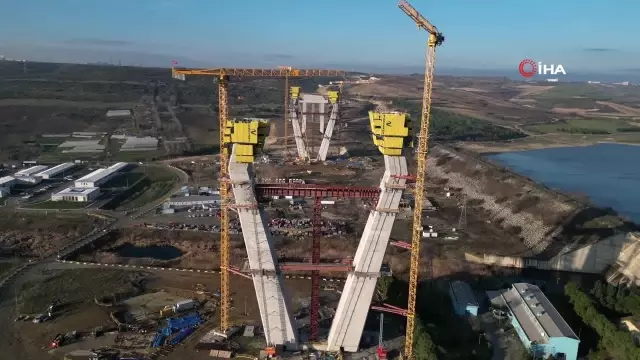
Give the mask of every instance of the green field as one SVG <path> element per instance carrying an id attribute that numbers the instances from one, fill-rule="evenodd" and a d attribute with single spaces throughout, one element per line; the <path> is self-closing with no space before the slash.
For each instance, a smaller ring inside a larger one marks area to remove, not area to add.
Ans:
<path id="1" fill-rule="evenodd" d="M 117 199 L 111 206 L 116 208 L 119 211 L 131 210 L 145 205 L 158 199 L 166 195 L 171 189 L 177 180 L 177 176 L 164 166 L 138 166 L 133 172 L 145 176 L 140 180 L 124 194 L 121 199 Z"/>
<path id="2" fill-rule="evenodd" d="M 546 124 L 530 126 L 525 128 L 527 130 L 538 134 L 559 133 L 587 134 L 600 135 L 623 133 L 627 133 L 630 135 L 640 134 L 640 126 L 633 127 L 628 121 L 616 119 L 572 119 L 551 124 Z M 638 131 L 632 131 L 636 129 Z"/>
<path id="3" fill-rule="evenodd" d="M 13 268 L 16 264 L 9 262 L 0 262 L 0 279 L 4 277 L 7 272 Z"/>
<path id="4" fill-rule="evenodd" d="M 606 86 L 598 84 L 558 84 L 551 89 L 533 96 L 536 99 L 555 99 L 583 97 L 593 100 L 599 100 L 604 101 L 611 100 L 615 98 L 631 96 L 636 97 L 640 94 L 639 90 L 631 86 L 615 87 Z"/>
<path id="5" fill-rule="evenodd" d="M 84 202 L 62 201 L 51 201 L 50 200 L 34 204 L 25 206 L 25 208 L 38 209 L 67 209 L 65 210 L 81 209 L 85 208 L 89 203 Z"/>

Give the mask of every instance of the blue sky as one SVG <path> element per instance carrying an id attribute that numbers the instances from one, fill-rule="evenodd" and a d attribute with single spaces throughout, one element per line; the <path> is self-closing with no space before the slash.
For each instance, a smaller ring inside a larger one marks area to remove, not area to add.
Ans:
<path id="1" fill-rule="evenodd" d="M 0 54 L 37 59 L 65 61 L 105 61 L 129 63 L 169 63 L 173 57 L 185 65 L 254 66 L 290 65 L 299 66 L 339 65 L 355 68 L 365 66 L 420 68 L 423 63 L 426 37 L 398 7 L 395 0 L 38 0 L 0 0 L 0 15 Z M 528 2 L 508 0 L 411 0 L 412 4 L 445 34 L 446 42 L 439 50 L 438 67 L 482 69 L 514 69 L 524 57 L 547 63 L 562 63 L 567 71 L 623 72 L 640 72 L 639 20 L 640 2 L 629 0 L 608 1 L 592 0 L 541 0 Z"/>

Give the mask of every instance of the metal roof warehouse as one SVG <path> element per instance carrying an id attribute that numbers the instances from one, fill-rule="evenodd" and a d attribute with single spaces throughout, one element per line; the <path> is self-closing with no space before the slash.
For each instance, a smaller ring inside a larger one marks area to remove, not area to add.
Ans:
<path id="1" fill-rule="evenodd" d="M 80 178 L 75 181 L 75 187 L 97 187 L 105 183 L 119 172 L 128 166 L 128 163 L 124 162 L 120 162 L 113 165 L 107 168 L 103 169 L 99 169 L 92 172 L 91 173 Z"/>
<path id="2" fill-rule="evenodd" d="M 43 178 L 44 179 L 48 179 L 73 168 L 77 165 L 73 163 L 63 163 L 50 168 L 35 174 L 35 176 L 39 176 Z"/>

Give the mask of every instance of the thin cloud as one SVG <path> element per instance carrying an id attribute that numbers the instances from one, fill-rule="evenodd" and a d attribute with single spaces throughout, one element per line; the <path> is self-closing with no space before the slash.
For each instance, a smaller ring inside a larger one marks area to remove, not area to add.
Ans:
<path id="1" fill-rule="evenodd" d="M 586 48 L 582 50 L 586 52 L 615 52 L 616 50 L 617 49 L 607 48 Z"/>
<path id="2" fill-rule="evenodd" d="M 103 39 L 99 38 L 77 38 L 75 39 L 71 39 L 65 42 L 65 43 L 69 44 L 82 45 L 107 46 L 122 46 L 131 45 L 132 43 L 128 41 L 122 40 Z"/>

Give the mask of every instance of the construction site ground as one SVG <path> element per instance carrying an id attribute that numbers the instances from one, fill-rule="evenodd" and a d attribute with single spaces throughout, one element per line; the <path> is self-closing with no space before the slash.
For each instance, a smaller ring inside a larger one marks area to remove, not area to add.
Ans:
<path id="1" fill-rule="evenodd" d="M 27 282 L 22 284 L 16 298 L 6 297 L 2 309 L 4 317 L 15 318 L 21 314 L 35 315 L 43 312 L 53 299 L 59 299 L 62 304 L 51 320 L 38 324 L 27 321 L 9 321 L 4 331 L 12 333 L 20 338 L 20 343 L 25 351 L 24 359 L 59 359 L 61 355 L 72 350 L 103 346 L 118 347 L 115 335 L 106 335 L 97 339 L 86 336 L 94 327 L 103 326 L 109 330 L 115 330 L 115 324 L 108 314 L 118 308 L 99 306 L 93 299 L 125 292 L 132 297 L 128 300 L 122 299 L 137 320 L 158 317 L 155 310 L 184 299 L 194 298 L 200 301 L 213 301 L 215 292 L 219 290 L 219 275 L 209 274 L 180 273 L 165 271 L 118 270 L 56 264 L 50 268 L 31 275 Z M 232 306 L 231 319 L 232 323 L 259 325 L 259 313 L 251 281 L 241 277 L 234 277 L 232 283 Z M 208 331 L 219 325 L 219 315 L 214 311 L 212 315 L 196 334 L 175 348 L 175 353 L 167 356 L 168 360 L 196 356 L 193 346 Z M 310 282 L 306 280 L 289 279 L 285 281 L 295 310 L 309 303 Z M 56 334 L 74 331 L 78 331 L 83 339 L 53 351 L 46 348 Z M 323 304 L 335 307 L 338 297 L 334 291 L 322 291 Z M 140 342 L 135 350 L 147 353 L 151 339 L 146 342 Z M 141 337 L 146 339 L 149 335 L 122 333 L 120 338 Z M 17 301 L 17 312 L 12 312 L 7 302 Z M 245 349 L 249 352 L 255 352 L 264 345 L 260 339 L 256 348 Z M 197 294 L 197 284 L 204 285 L 205 295 Z M 143 284 L 142 289 L 131 284 Z M 240 342 L 249 343 L 253 341 L 246 339 Z M 203 359 L 209 354 L 201 353 Z"/>

